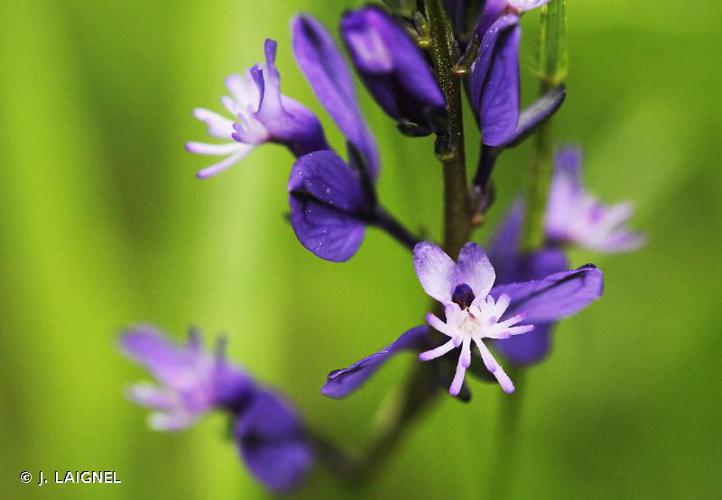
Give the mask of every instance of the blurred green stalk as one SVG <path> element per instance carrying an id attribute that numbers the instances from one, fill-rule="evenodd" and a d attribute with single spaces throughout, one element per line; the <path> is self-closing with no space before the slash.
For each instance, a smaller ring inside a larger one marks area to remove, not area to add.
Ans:
<path id="1" fill-rule="evenodd" d="M 532 252 L 543 246 L 545 237 L 545 210 L 553 169 L 553 139 L 550 119 L 541 125 L 535 137 L 535 152 L 527 175 L 526 214 L 524 222 L 523 251 Z M 524 389 L 512 395 L 502 394 L 498 411 L 498 423 L 496 429 L 496 452 L 492 458 L 491 475 L 489 479 L 490 497 L 503 499 L 509 497 L 514 477 L 514 464 L 518 451 L 518 437 Z M 538 55 L 539 63 L 540 95 L 563 83 L 566 78 L 568 69 L 568 58 L 566 38 L 566 23 L 565 0 L 552 0 L 541 9 Z M 519 386 L 523 385 L 524 369 L 511 369 L 510 374 Z"/>
<path id="2" fill-rule="evenodd" d="M 527 251 L 532 251 L 541 247 L 544 242 L 544 217 L 548 193 L 553 171 L 553 156 L 552 119 L 541 125 L 535 137 L 535 153 L 527 175 L 526 201 L 527 205 L 526 218 L 524 223 L 523 248 Z M 538 73 L 540 81 L 540 96 L 552 88 L 563 83 L 567 77 L 568 67 L 568 55 L 566 37 L 566 21 L 565 0 L 552 0 L 541 8 L 538 55 L 539 62 Z"/>

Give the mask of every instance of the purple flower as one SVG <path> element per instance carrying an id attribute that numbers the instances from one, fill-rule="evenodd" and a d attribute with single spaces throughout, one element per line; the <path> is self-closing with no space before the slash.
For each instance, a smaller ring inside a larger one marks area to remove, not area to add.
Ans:
<path id="1" fill-rule="evenodd" d="M 445 112 L 445 100 L 434 77 L 429 64 L 420 50 L 401 26 L 389 15 L 378 7 L 370 6 L 348 12 L 344 15 L 341 25 L 341 33 L 345 44 L 351 55 L 355 68 L 369 91 L 384 111 L 391 117 L 405 125 L 415 127 L 416 133 L 430 134 L 433 126 L 429 121 L 430 117 Z"/>
<path id="2" fill-rule="evenodd" d="M 476 32 L 482 39 L 479 54 L 471 69 L 471 76 L 469 84 L 471 102 L 482 129 L 482 140 L 485 145 L 495 147 L 509 142 L 514 135 L 519 119 L 520 107 L 519 45 L 521 36 L 520 15 L 524 12 L 544 4 L 545 0 L 487 0 Z"/>
<path id="3" fill-rule="evenodd" d="M 295 18 L 292 23 L 293 49 L 297 61 L 318 99 L 349 141 L 362 156 L 371 178 L 375 180 L 378 176 L 379 168 L 379 154 L 374 140 L 365 121 L 357 101 L 350 69 L 335 44 L 332 37 L 322 24 L 310 16 L 302 15 Z"/>
<path id="4" fill-rule="evenodd" d="M 554 175 L 549 195 L 545 222 L 547 238 L 550 245 L 567 243 L 601 252 L 610 253 L 632 251 L 642 246 L 645 241 L 644 236 L 629 229 L 627 224 L 633 213 L 632 203 L 621 203 L 609 206 L 604 205 L 584 189 L 581 179 L 581 151 L 573 148 L 564 148 L 557 154 Z"/>
<path id="5" fill-rule="evenodd" d="M 516 203 L 489 249 L 489 258 L 496 270 L 496 283 L 505 284 L 541 279 L 550 274 L 568 269 L 568 259 L 560 249 L 548 249 L 527 253 L 521 252 L 521 230 L 524 211 L 523 203 Z M 551 336 L 555 322 L 535 324 L 535 329 L 528 334 L 495 341 L 494 346 L 508 361 L 517 366 L 531 365 L 544 359 L 551 348 Z"/>
<path id="6" fill-rule="evenodd" d="M 440 248 L 428 242 L 418 244 L 414 251 L 414 261 L 417 275 L 425 291 L 444 306 L 446 323 L 430 312 L 427 316 L 427 321 L 433 328 L 450 338 L 442 345 L 419 355 L 419 360 L 428 361 L 440 357 L 461 346 L 455 377 L 450 387 L 450 394 L 459 395 L 466 371 L 471 363 L 471 343 L 476 344 L 487 370 L 494 375 L 505 392 L 510 393 L 514 391 L 514 385 L 503 369 L 497 362 L 483 340 L 505 338 L 533 331 L 533 325 L 518 325 L 526 319 L 525 314 L 516 314 L 501 321 L 510 304 L 510 297 L 502 293 L 496 300 L 490 293 L 495 280 L 495 272 L 482 248 L 472 243 L 462 247 L 457 264 Z"/>
<path id="7" fill-rule="evenodd" d="M 444 306 L 445 321 L 432 314 L 427 315 L 428 324 L 450 339 L 436 348 L 419 353 L 420 360 L 427 361 L 441 357 L 452 351 L 459 351 L 456 373 L 449 392 L 457 396 L 461 390 L 465 374 L 471 363 L 471 343 L 476 346 L 487 370 L 496 378 L 503 390 L 509 393 L 514 391 L 514 386 L 485 343 L 485 339 L 495 341 L 529 333 L 538 324 L 544 325 L 576 313 L 601 296 L 602 288 L 602 272 L 590 265 L 571 271 L 558 272 L 529 281 L 495 285 L 496 274 L 483 249 L 474 243 L 468 243 L 461 251 L 456 263 L 440 248 L 430 242 L 421 242 L 414 249 L 414 262 L 417 275 L 425 291 Z M 420 350 L 425 349 L 424 330 L 413 329 L 387 348 L 358 362 L 347 369 L 332 372 L 322 392 L 333 397 L 342 397 L 357 389 L 390 356 L 407 349 Z"/>
<path id="8" fill-rule="evenodd" d="M 285 145 L 297 156 L 328 147 L 320 122 L 314 114 L 298 102 L 280 93 L 280 76 L 275 64 L 277 43 L 272 40 L 266 40 L 265 45 L 266 64 L 252 66 L 245 75 L 231 75 L 226 80 L 226 85 L 231 95 L 221 98 L 221 102 L 233 119 L 226 118 L 214 112 L 200 108 L 194 110 L 194 116 L 207 124 L 209 134 L 215 138 L 228 141 L 220 144 L 189 142 L 185 147 L 192 153 L 215 156 L 227 156 L 224 160 L 198 172 L 197 178 L 210 177 L 232 166 L 246 156 L 256 145 L 271 142 Z"/>
<path id="9" fill-rule="evenodd" d="M 292 168 L 288 186 L 292 226 L 300 242 L 310 251 L 321 258 L 336 262 L 346 261 L 356 253 L 364 238 L 366 222 L 370 219 L 371 203 L 364 191 L 359 173 L 346 164 L 337 154 L 331 151 L 318 151 L 299 158 Z"/>
<path id="10" fill-rule="evenodd" d="M 202 347 L 198 333 L 192 330 L 188 341 L 185 345 L 178 345 L 170 341 L 154 327 L 142 325 L 131 329 L 122 336 L 121 345 L 125 354 L 146 367 L 157 380 L 158 385 L 143 383 L 132 386 L 128 393 L 130 400 L 154 410 L 149 419 L 149 426 L 156 430 L 178 430 L 189 426 L 205 413 L 217 408 L 227 409 L 242 406 L 252 393 L 254 383 L 244 372 L 226 362 L 223 353 L 223 343 L 219 341 L 216 353 L 207 352 Z"/>
<path id="11" fill-rule="evenodd" d="M 297 485 L 306 475 L 313 461 L 312 452 L 299 417 L 293 408 L 274 392 L 260 387 L 243 371 L 226 361 L 223 353 L 224 343 L 220 340 L 214 353 L 203 350 L 198 332 L 192 332 L 186 345 L 179 345 L 168 340 L 163 333 L 150 326 L 139 326 L 129 330 L 122 336 L 121 345 L 125 354 L 146 367 L 157 380 L 158 385 L 140 384 L 131 387 L 129 394 L 130 400 L 154 410 L 150 417 L 150 427 L 157 430 L 178 430 L 190 425 L 207 412 L 215 409 L 227 412 L 235 422 L 235 438 L 242 458 L 253 475 L 272 491 L 285 491 Z"/>
<path id="12" fill-rule="evenodd" d="M 299 158 L 295 163 L 290 176 L 288 187 L 292 226 L 301 243 L 314 254 L 324 259 L 336 262 L 346 261 L 355 254 L 363 240 L 366 225 L 378 223 L 380 209 L 377 204 L 374 185 L 379 173 L 379 154 L 374 140 L 363 117 L 356 98 L 351 72 L 329 33 L 320 22 L 307 15 L 301 15 L 294 19 L 292 27 L 294 52 L 298 63 L 319 100 L 334 120 L 348 141 L 349 164 L 332 151 L 317 151 Z"/>
<path id="13" fill-rule="evenodd" d="M 305 477 L 313 462 L 313 455 L 297 412 L 279 395 L 269 390 L 257 391 L 249 405 L 237 418 L 234 433 L 240 454 L 253 475 L 267 487 L 274 491 L 287 491 L 298 485 Z"/>

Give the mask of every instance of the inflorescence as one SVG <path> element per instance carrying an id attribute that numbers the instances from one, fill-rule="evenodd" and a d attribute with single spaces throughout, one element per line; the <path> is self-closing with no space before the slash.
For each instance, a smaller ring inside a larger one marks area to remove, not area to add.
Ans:
<path id="1" fill-rule="evenodd" d="M 381 167 L 381 156 L 357 100 L 352 71 L 327 28 L 305 13 L 292 22 L 292 49 L 301 70 L 318 99 L 347 140 L 343 156 L 328 143 L 320 119 L 304 105 L 281 92 L 281 74 L 276 64 L 277 43 L 265 40 L 265 62 L 226 79 L 228 94 L 220 99 L 226 115 L 198 108 L 193 115 L 207 125 L 209 135 L 220 143 L 188 142 L 188 152 L 222 158 L 196 175 L 204 180 L 238 163 L 261 143 L 283 144 L 294 157 L 287 186 L 291 225 L 301 245 L 317 256 L 331 262 L 344 262 L 356 255 L 369 225 L 386 232 L 411 251 L 410 258 L 422 288 L 437 303 L 426 315 L 427 323 L 411 328 L 386 347 L 343 369 L 331 371 L 321 393 L 332 398 L 344 398 L 360 388 L 390 357 L 403 352 L 416 352 L 419 369 L 430 369 L 436 382 L 427 388 L 429 395 L 444 387 L 452 396 L 469 399 L 467 371 L 481 380 L 497 381 L 505 393 L 513 393 L 516 387 L 499 360 L 517 369 L 543 360 L 549 351 L 554 324 L 584 309 L 602 295 L 603 273 L 592 264 L 570 269 L 565 250 L 572 245 L 606 253 L 634 250 L 644 244 L 643 236 L 626 228 L 633 211 L 629 204 L 606 206 L 586 191 L 581 179 L 581 154 L 574 148 L 559 149 L 548 192 L 543 245 L 530 249 L 521 244 L 526 215 L 525 199 L 518 200 L 486 249 L 473 242 L 451 250 L 414 236 L 382 206 L 376 189 Z M 464 86 L 479 131 L 465 133 L 480 144 L 479 172 L 465 191 L 455 194 L 472 200 L 467 227 L 475 226 L 492 204 L 491 176 L 496 157 L 531 135 L 559 109 L 565 97 L 563 84 L 555 86 L 522 111 L 519 70 L 520 18 L 526 11 L 545 6 L 546 0 L 445 0 L 442 22 L 452 27 L 453 40 L 434 39 L 447 31 L 434 26 L 430 8 L 442 0 L 398 1 L 347 11 L 341 21 L 341 39 L 350 56 L 351 66 L 381 109 L 398 124 L 399 131 L 408 137 L 437 136 L 437 154 L 450 130 L 450 107 L 444 86 Z M 171 431 L 187 427 L 212 409 L 228 414 L 239 453 L 251 473 L 271 491 L 291 490 L 303 479 L 321 450 L 301 416 L 286 399 L 225 359 L 222 341 L 212 353 L 204 348 L 196 331 L 185 345 L 173 343 L 152 326 L 135 326 L 122 335 L 123 353 L 146 367 L 158 383 L 132 386 L 128 398 L 152 410 L 149 423 L 153 429 Z M 452 74 L 441 73 L 427 50 L 445 42 L 459 59 Z M 475 368 L 475 351 L 484 369 Z"/>

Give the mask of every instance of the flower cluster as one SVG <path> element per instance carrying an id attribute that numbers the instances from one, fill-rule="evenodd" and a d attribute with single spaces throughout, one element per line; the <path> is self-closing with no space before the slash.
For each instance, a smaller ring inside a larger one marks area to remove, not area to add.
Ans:
<path id="1" fill-rule="evenodd" d="M 204 350 L 198 331 L 191 331 L 187 345 L 178 345 L 168 340 L 163 333 L 151 326 L 143 325 L 129 329 L 121 338 L 121 348 L 126 355 L 146 367 L 159 384 L 142 383 L 132 386 L 127 395 L 133 401 L 154 411 L 149 417 L 149 424 L 152 429 L 169 431 L 183 429 L 211 410 L 219 410 L 227 413 L 232 420 L 233 436 L 240 454 L 250 471 L 272 491 L 285 491 L 297 484 L 306 474 L 313 461 L 313 454 L 302 423 L 296 411 L 284 398 L 274 391 L 260 386 L 245 372 L 226 361 L 224 354 L 224 342 L 219 339 L 214 353 Z"/>
<path id="2" fill-rule="evenodd" d="M 333 262 L 347 261 L 357 253 L 369 225 L 384 231 L 407 247 L 421 287 L 435 302 L 422 325 L 413 327 L 379 351 L 343 369 L 332 371 L 321 391 L 326 397 L 343 398 L 357 390 L 390 358 L 404 351 L 417 354 L 420 369 L 433 371 L 437 382 L 429 392 L 445 386 L 451 395 L 466 400 L 470 395 L 467 372 L 485 381 L 495 381 L 505 393 L 513 393 L 516 387 L 499 360 L 517 367 L 538 362 L 548 354 L 554 324 L 583 310 L 603 294 L 603 274 L 594 264 L 571 268 L 565 249 L 572 245 L 600 252 L 625 252 L 642 246 L 644 238 L 626 227 L 633 211 L 629 204 L 606 206 L 586 191 L 581 180 L 581 154 L 574 148 L 561 149 L 556 158 L 543 221 L 543 242 L 532 247 L 522 244 L 523 229 L 530 221 L 524 198 L 519 200 L 488 246 L 488 252 L 471 240 L 472 225 L 491 207 L 490 181 L 495 158 L 531 135 L 559 109 L 566 95 L 562 84 L 554 85 L 528 108 L 522 110 L 519 66 L 520 18 L 526 11 L 546 5 L 548 0 L 489 0 L 482 2 L 459 0 L 386 0 L 387 8 L 371 5 L 346 12 L 340 23 L 340 37 L 350 57 L 350 66 L 327 29 L 310 15 L 300 15 L 292 21 L 292 53 L 316 96 L 346 140 L 344 157 L 327 141 L 321 122 L 307 107 L 281 92 L 281 76 L 276 64 L 277 43 L 265 40 L 265 62 L 226 79 L 229 95 L 220 99 L 228 117 L 203 109 L 195 109 L 194 116 L 205 123 L 217 143 L 190 142 L 186 146 L 191 153 L 223 157 L 221 161 L 198 172 L 198 178 L 208 178 L 236 164 L 260 143 L 284 144 L 294 157 L 287 186 L 291 226 L 301 245 L 318 257 Z M 296 412 L 276 393 L 257 385 L 246 373 L 226 362 L 221 352 L 206 353 L 194 334 L 186 346 L 175 346 L 150 327 L 137 327 L 123 337 L 124 352 L 147 367 L 162 386 L 139 385 L 130 390 L 130 399 L 153 409 L 150 426 L 167 431 L 186 427 L 211 409 L 224 411 L 233 419 L 236 444 L 251 473 L 272 490 L 286 490 L 298 484 L 314 461 L 310 441 Z M 464 244 L 441 246 L 415 237 L 382 206 L 376 189 L 381 167 L 381 155 L 357 101 L 352 68 L 381 109 L 410 137 L 437 135 L 436 153 L 444 163 L 462 158 L 459 170 L 464 188 L 446 189 L 446 203 L 455 196 L 471 209 L 458 215 Z M 477 174 L 471 186 L 466 185 L 463 145 L 453 127 L 463 127 L 457 103 L 463 86 L 477 123 L 480 155 Z M 446 64 L 434 56 L 447 49 Z M 452 55 L 459 61 L 451 67 L 447 61 Z"/>

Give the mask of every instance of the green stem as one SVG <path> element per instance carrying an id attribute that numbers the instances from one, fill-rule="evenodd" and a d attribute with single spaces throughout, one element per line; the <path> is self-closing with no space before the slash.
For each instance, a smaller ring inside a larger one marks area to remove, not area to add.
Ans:
<path id="1" fill-rule="evenodd" d="M 449 128 L 437 138 L 436 152 L 443 166 L 444 192 L 444 250 L 454 257 L 468 240 L 471 232 L 470 203 L 466 173 L 463 125 L 461 80 L 454 74 L 455 63 L 459 60 L 451 23 L 446 13 L 442 0 L 427 0 L 424 4 L 429 33 L 428 50 L 431 58 L 436 79 L 446 99 Z M 391 400 L 393 404 L 385 415 L 384 425 L 380 429 L 378 436 L 365 456 L 363 475 L 377 469 L 397 443 L 409 426 L 436 398 L 438 394 L 433 378 L 433 366 L 417 363 L 412 371 L 403 394 L 399 399 Z"/>
<path id="2" fill-rule="evenodd" d="M 553 168 L 553 153 L 552 120 L 550 119 L 540 126 L 535 139 L 535 151 L 527 176 L 526 196 L 527 206 L 523 238 L 523 248 L 527 251 L 532 251 L 544 245 L 544 220 L 549 188 L 551 183 Z M 564 82 L 568 69 L 568 60 L 566 40 L 566 23 L 565 0 L 552 0 L 542 8 L 539 39 L 539 63 L 540 95 L 543 95 L 552 88 Z"/>
<path id="3" fill-rule="evenodd" d="M 382 419 L 378 427 L 374 438 L 365 452 L 353 479 L 357 482 L 366 481 L 382 468 L 402 438 L 409 430 L 412 424 L 430 405 L 435 400 L 438 392 L 430 365 L 416 363 L 401 394 L 393 393 L 391 394 L 381 412 Z"/>
<path id="4" fill-rule="evenodd" d="M 523 249 L 530 252 L 543 246 L 545 237 L 544 220 L 549 188 L 552 179 L 553 161 L 552 130 L 551 120 L 541 125 L 535 137 L 534 155 L 527 174 L 526 196 L 527 206 L 523 237 Z"/>
<path id="5" fill-rule="evenodd" d="M 531 252 L 543 247 L 545 239 L 545 214 L 549 189 L 552 180 L 553 168 L 553 145 L 552 120 L 550 119 L 540 126 L 535 138 L 535 151 L 527 176 L 526 196 L 527 204 L 523 236 L 523 250 Z M 568 69 L 568 60 L 566 40 L 566 23 L 565 0 L 551 0 L 541 11 L 539 42 L 539 63 L 540 95 L 563 83 L 566 78 Z M 500 402 L 496 452 L 493 458 L 494 469 L 490 478 L 491 497 L 504 499 L 508 497 L 512 483 L 518 443 L 519 423 L 524 391 L 522 390 L 511 396 L 503 395 Z M 523 386 L 522 378 L 525 372 L 519 370 L 511 370 L 518 386 Z"/>
<path id="6" fill-rule="evenodd" d="M 308 436 L 314 447 L 318 458 L 335 475 L 354 484 L 367 484 L 372 476 L 382 468 L 402 438 L 409 430 L 412 423 L 436 398 L 439 391 L 430 366 L 417 363 L 401 393 L 391 393 L 380 410 L 381 419 L 368 447 L 359 455 L 350 454 L 322 435 L 310 432 Z"/>
<path id="7" fill-rule="evenodd" d="M 456 256 L 463 245 L 468 241 L 471 231 L 471 218 L 470 201 L 466 171 L 463 126 L 461 80 L 454 73 L 454 67 L 459 58 L 451 24 L 446 13 L 442 0 L 425 0 L 425 11 L 429 31 L 428 50 L 432 60 L 435 76 L 445 97 L 447 104 L 449 128 L 437 137 L 436 153 L 443 166 L 444 192 L 444 249 L 449 255 Z M 336 473 L 356 483 L 367 481 L 371 475 L 380 469 L 414 421 L 435 401 L 440 392 L 434 379 L 433 367 L 429 364 L 416 363 L 401 394 L 393 394 L 383 412 L 383 419 L 366 451 L 356 460 L 324 440 L 315 440 L 320 455 Z"/>
<path id="8" fill-rule="evenodd" d="M 444 192 L 444 250 L 454 257 L 468 240 L 471 231 L 470 216 L 470 204 L 466 174 L 463 126 L 461 80 L 453 73 L 458 57 L 452 27 L 441 0 L 426 0 L 425 12 L 428 23 L 429 37 L 428 50 L 432 60 L 435 76 L 446 99 L 449 122 L 449 129 L 437 138 L 436 152 L 443 166 Z M 394 394 L 390 400 L 391 405 L 385 409 L 383 422 L 362 461 L 357 477 L 366 478 L 380 468 L 414 420 L 435 401 L 439 392 L 436 388 L 431 365 L 416 363 L 401 396 Z"/>
<path id="9" fill-rule="evenodd" d="M 446 13 L 442 0 L 426 0 L 425 11 L 429 26 L 431 43 L 428 47 L 436 78 L 444 95 L 447 105 L 449 124 L 448 132 L 438 137 L 436 150 L 443 167 L 444 189 L 444 250 L 454 258 L 462 246 L 468 241 L 471 231 L 471 214 L 466 169 L 464 142 L 461 81 L 454 73 L 454 67 L 459 58 L 451 24 Z"/>

